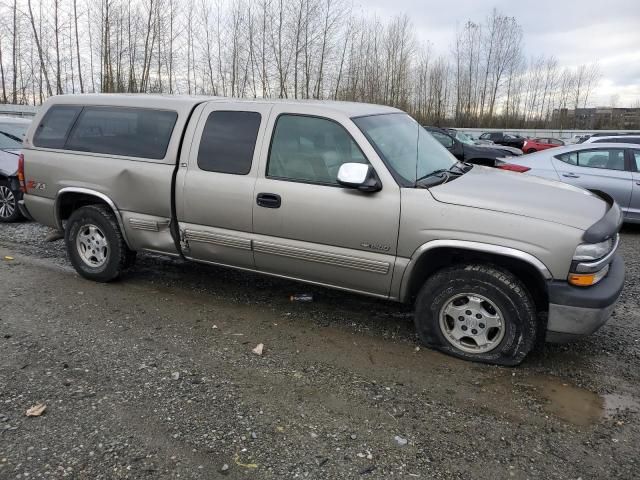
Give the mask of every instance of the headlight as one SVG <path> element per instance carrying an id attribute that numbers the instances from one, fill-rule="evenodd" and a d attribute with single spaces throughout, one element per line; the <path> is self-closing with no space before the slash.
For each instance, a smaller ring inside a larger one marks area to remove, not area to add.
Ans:
<path id="1" fill-rule="evenodd" d="M 573 258 L 574 261 L 591 261 L 599 259 L 607 255 L 613 247 L 614 243 L 614 239 L 609 239 L 602 242 L 591 244 L 581 244 L 576 249 Z"/>

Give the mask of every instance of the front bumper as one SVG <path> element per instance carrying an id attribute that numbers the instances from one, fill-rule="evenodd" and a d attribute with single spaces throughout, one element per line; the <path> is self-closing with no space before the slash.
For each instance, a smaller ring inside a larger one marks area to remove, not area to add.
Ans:
<path id="1" fill-rule="evenodd" d="M 622 290 L 625 278 L 625 267 L 621 256 L 616 253 L 610 265 L 610 269 L 606 277 L 597 284 L 590 287 L 575 287 L 566 282 L 554 281 L 549 283 L 549 312 L 546 338 L 548 342 L 560 343 L 570 341 L 592 333 L 599 329 L 609 318 L 614 308 L 616 302 Z"/>

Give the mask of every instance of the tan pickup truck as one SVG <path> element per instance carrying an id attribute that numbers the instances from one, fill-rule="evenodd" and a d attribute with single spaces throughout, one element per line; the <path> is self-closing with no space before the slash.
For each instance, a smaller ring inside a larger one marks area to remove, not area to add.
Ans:
<path id="1" fill-rule="evenodd" d="M 195 261 L 264 273 L 402 302 L 414 302 L 417 333 L 425 344 L 465 359 L 510 365 L 519 364 L 539 340 L 564 341 L 594 332 L 608 319 L 624 282 L 624 264 L 616 252 L 622 216 L 619 207 L 609 197 L 556 182 L 459 162 L 407 113 L 385 106 L 335 102 L 304 102 L 140 95 L 78 95 L 53 97 L 44 104 L 26 136 L 19 174 L 24 194 L 20 209 L 38 222 L 64 230 L 69 259 L 80 275 L 96 281 L 112 281 L 135 262 L 136 251 L 151 251 Z"/>

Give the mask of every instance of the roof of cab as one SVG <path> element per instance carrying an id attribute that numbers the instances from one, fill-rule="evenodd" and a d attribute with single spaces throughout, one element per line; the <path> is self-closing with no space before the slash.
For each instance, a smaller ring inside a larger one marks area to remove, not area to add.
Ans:
<path id="1" fill-rule="evenodd" d="M 315 107 L 321 107 L 353 117 L 391 113 L 398 113 L 402 111 L 392 107 L 373 104 L 350 102 L 319 100 L 260 99 L 241 99 L 211 96 L 164 95 L 156 94 L 74 94 L 72 95 L 61 95 L 50 97 L 46 103 L 51 104 L 109 105 L 135 107 L 149 107 L 174 109 L 180 111 L 190 110 L 194 106 L 203 102 L 230 102 L 253 103 L 266 105 L 270 104 L 311 105 Z"/>

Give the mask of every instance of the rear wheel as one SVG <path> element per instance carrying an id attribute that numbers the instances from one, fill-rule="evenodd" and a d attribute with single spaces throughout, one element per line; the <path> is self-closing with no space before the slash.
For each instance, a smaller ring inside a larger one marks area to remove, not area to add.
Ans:
<path id="1" fill-rule="evenodd" d="M 22 218 L 18 206 L 18 192 L 13 190 L 7 180 L 0 180 L 0 222 L 7 223 L 16 221 Z"/>
<path id="2" fill-rule="evenodd" d="M 415 322 L 418 335 L 422 342 L 429 346 L 462 359 L 505 365 L 518 365 L 534 347 L 537 339 L 538 323 L 534 302 L 525 287 L 513 274 L 500 268 L 486 265 L 462 265 L 441 270 L 428 279 L 419 293 L 416 303 Z"/>
<path id="3" fill-rule="evenodd" d="M 65 231 L 65 242 L 69 258 L 76 271 L 82 276 L 88 279 L 100 282 L 108 282 L 117 279 L 125 268 L 133 264 L 136 254 L 127 247 L 115 217 L 110 208 L 104 205 L 89 205 L 76 210 L 68 220 Z"/>

